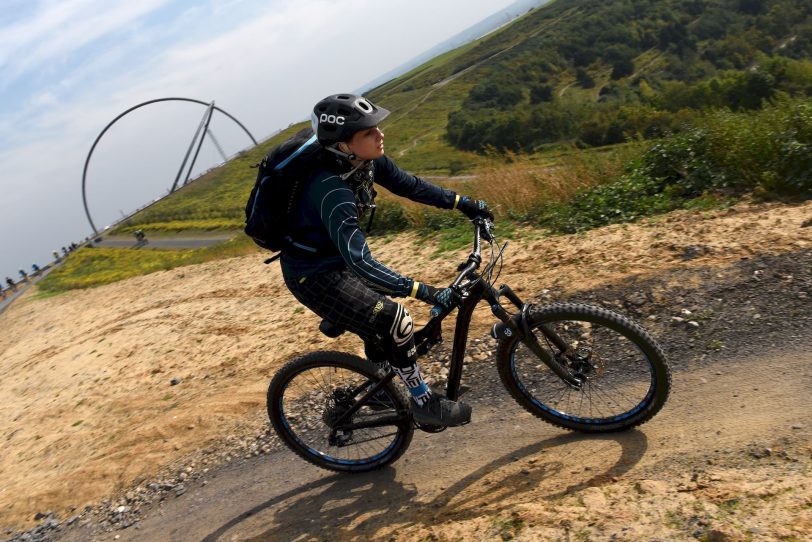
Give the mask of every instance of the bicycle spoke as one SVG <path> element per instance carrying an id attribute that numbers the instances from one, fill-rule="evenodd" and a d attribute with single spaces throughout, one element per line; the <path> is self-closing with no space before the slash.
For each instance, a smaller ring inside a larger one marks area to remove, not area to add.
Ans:
<path id="1" fill-rule="evenodd" d="M 651 364 L 642 351 L 623 335 L 608 327 L 596 323 L 567 320 L 547 322 L 546 326 L 569 346 L 567 352 L 560 352 L 544 333 L 540 342 L 567 371 L 582 380 L 581 389 L 576 389 L 566 384 L 545 365 L 540 365 L 537 357 L 523 343 L 517 343 L 514 355 L 514 374 L 527 395 L 537 404 L 553 413 L 595 423 L 616 418 L 634 410 L 645 398 L 651 385 Z"/>
<path id="2" fill-rule="evenodd" d="M 309 449 L 332 458 L 340 462 L 364 462 L 379 455 L 391 446 L 399 434 L 395 424 L 343 430 L 332 430 L 330 426 L 358 403 L 358 399 L 370 387 L 362 374 L 340 367 L 321 366 L 302 371 L 293 376 L 286 387 L 282 402 L 283 411 L 290 434 Z M 381 397 L 370 398 L 345 420 L 348 425 L 359 422 L 382 420 L 396 413 L 394 402 L 381 387 L 381 391 L 389 400 L 389 408 Z"/>

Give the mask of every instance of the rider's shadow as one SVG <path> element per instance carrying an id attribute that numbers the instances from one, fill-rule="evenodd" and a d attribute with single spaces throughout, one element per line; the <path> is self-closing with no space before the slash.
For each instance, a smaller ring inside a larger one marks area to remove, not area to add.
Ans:
<path id="1" fill-rule="evenodd" d="M 392 467 L 356 475 L 338 474 L 301 486 L 257 506 L 235 518 L 204 539 L 208 542 L 230 539 L 225 534 L 235 526 L 256 534 L 240 540 L 263 541 L 286 540 L 368 540 L 381 529 L 392 531 L 393 524 L 405 528 L 417 525 L 430 526 L 497 514 L 510 509 L 518 502 L 550 501 L 588 487 L 599 487 L 628 472 L 643 457 L 648 447 L 644 432 L 634 431 L 607 435 L 564 434 L 544 440 L 504 454 L 471 472 L 449 486 L 430 500 L 421 499 L 415 487 L 395 479 L 396 469 Z M 461 452 L 454 460 L 466 461 Z"/>
<path id="2" fill-rule="evenodd" d="M 226 533 L 231 529 L 250 520 L 252 524 L 261 522 L 261 529 L 245 525 L 246 529 L 259 534 L 239 539 L 252 541 L 299 540 L 317 540 L 358 537 L 365 540 L 364 532 L 370 534 L 407 510 L 414 502 L 418 491 L 412 486 L 395 480 L 396 469 L 388 467 L 377 471 L 352 475 L 336 474 L 293 489 L 267 501 L 245 512 L 206 537 L 203 541 L 230 540 Z"/>

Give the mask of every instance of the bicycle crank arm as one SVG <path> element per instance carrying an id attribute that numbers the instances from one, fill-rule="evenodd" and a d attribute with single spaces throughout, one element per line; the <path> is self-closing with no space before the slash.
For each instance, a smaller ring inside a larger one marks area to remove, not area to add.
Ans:
<path id="1" fill-rule="evenodd" d="M 335 427 L 334 431 L 350 431 L 369 428 L 394 425 L 401 421 L 409 419 L 409 414 L 403 414 L 401 415 L 391 415 L 373 419 L 368 421 L 364 421 Z"/>

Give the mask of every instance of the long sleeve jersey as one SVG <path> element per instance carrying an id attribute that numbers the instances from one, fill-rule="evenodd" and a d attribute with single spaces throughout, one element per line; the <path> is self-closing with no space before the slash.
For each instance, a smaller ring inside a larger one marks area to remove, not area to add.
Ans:
<path id="1" fill-rule="evenodd" d="M 298 278 L 347 267 L 373 289 L 395 297 L 414 295 L 415 283 L 413 279 L 403 276 L 379 262 L 372 255 L 363 232 L 360 228 L 358 210 L 354 193 L 346 181 L 334 172 L 324 169 L 313 174 L 304 187 L 299 206 L 293 216 L 295 226 L 292 238 L 303 247 L 320 247 L 320 254 L 314 256 L 283 254 L 281 261 L 284 276 Z M 373 161 L 374 182 L 395 194 L 417 202 L 447 209 L 454 208 L 457 197 L 456 193 L 432 184 L 401 170 L 385 155 Z"/>

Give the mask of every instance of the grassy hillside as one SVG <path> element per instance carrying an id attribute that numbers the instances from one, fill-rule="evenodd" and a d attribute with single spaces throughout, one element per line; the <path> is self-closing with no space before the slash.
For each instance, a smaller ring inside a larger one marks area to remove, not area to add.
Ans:
<path id="1" fill-rule="evenodd" d="M 486 37 L 438 57 L 369 92 L 369 97 L 392 110 L 392 116 L 384 123 L 390 155 L 405 169 L 421 174 L 465 173 L 513 161 L 504 151 L 520 152 L 541 167 L 559 165 L 558 157 L 569 148 L 612 145 L 635 139 L 659 138 L 698 121 L 708 109 L 755 110 L 765 101 L 785 95 L 808 99 L 812 91 L 812 4 L 799 0 L 609 0 L 559 0 L 531 12 Z M 253 177 L 247 166 L 257 161 L 269 148 L 300 127 L 295 126 L 234 160 L 133 218 L 125 227 L 169 230 L 238 228 L 242 223 L 243 205 Z"/>
<path id="2" fill-rule="evenodd" d="M 722 205 L 744 194 L 791 199 L 812 197 L 812 114 L 808 105 L 812 91 L 812 4 L 804 0 L 556 0 L 479 40 L 442 55 L 366 94 L 393 111 L 384 124 L 388 153 L 403 168 L 422 175 L 475 174 L 464 177 L 433 180 L 457 191 L 485 198 L 495 209 L 500 222 L 517 221 L 545 226 L 553 231 L 574 231 L 687 206 Z M 117 231 L 240 230 L 243 224 L 243 208 L 254 179 L 253 165 L 273 146 L 301 128 L 303 123 L 289 128 L 129 219 Z M 379 234 L 418 226 L 429 232 L 458 225 L 459 218 L 382 193 L 374 230 Z"/>
<path id="3" fill-rule="evenodd" d="M 244 221 L 244 206 L 254 182 L 256 171 L 250 167 L 258 163 L 269 150 L 301 129 L 302 125 L 292 125 L 280 133 L 238 156 L 210 172 L 120 224 L 112 233 L 126 233 L 141 228 L 148 232 L 163 231 L 204 230 L 236 230 L 242 228 Z"/>

